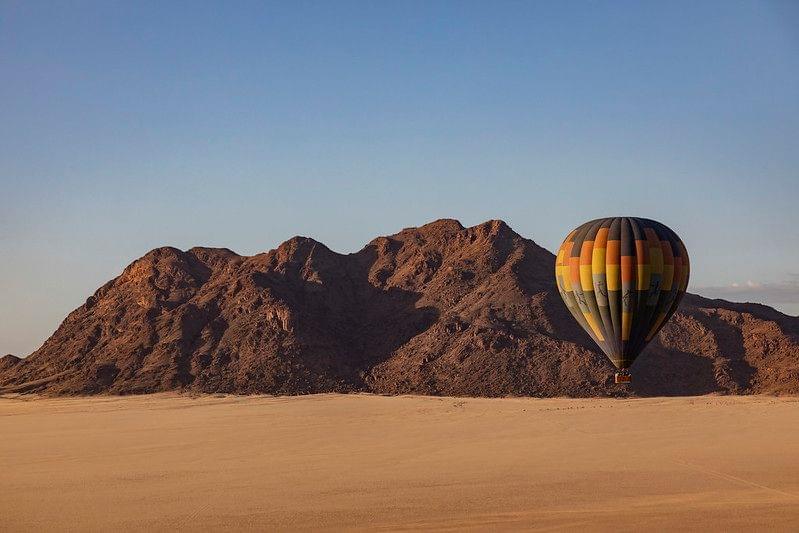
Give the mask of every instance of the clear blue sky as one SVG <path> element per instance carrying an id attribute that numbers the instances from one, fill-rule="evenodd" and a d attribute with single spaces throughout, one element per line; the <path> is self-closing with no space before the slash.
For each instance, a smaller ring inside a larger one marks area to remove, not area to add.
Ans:
<path id="1" fill-rule="evenodd" d="M 0 6 L 0 353 L 28 354 L 40 345 L 69 311 L 130 262 L 155 246 L 225 246 L 245 255 L 267 250 L 295 234 L 312 236 L 340 252 L 354 252 L 373 237 L 446 216 L 470 225 L 498 217 L 551 251 L 569 229 L 590 218 L 620 214 L 648 216 L 672 226 L 685 240 L 693 261 L 692 291 L 743 300 L 763 300 L 793 314 L 799 313 L 799 5 L 795 2 L 332 2 L 233 3 L 167 2 L 36 2 L 4 0 Z"/>

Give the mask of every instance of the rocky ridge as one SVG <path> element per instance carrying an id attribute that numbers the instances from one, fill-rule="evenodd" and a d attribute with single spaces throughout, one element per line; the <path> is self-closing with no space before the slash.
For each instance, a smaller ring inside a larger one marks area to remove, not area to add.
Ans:
<path id="1" fill-rule="evenodd" d="M 120 276 L 102 286 L 65 320 L 43 346 L 24 360 L 9 355 L 0 359 L 0 392 L 39 392 L 52 394 L 143 393 L 173 390 L 205 392 L 291 394 L 367 391 L 376 393 L 487 396 L 522 395 L 544 396 L 681 395 L 712 393 L 799 394 L 799 320 L 759 304 L 736 304 L 687 294 L 678 312 L 633 366 L 634 384 L 627 389 L 612 383 L 614 369 L 574 321 L 561 301 L 553 280 L 554 255 L 495 219 L 467 229 L 455 220 L 441 220 L 373 240 L 356 254 L 338 254 L 310 238 L 296 236 L 271 251 L 246 258 L 227 249 L 195 248 L 185 251 L 167 247 L 155 249 L 128 266 Z"/>

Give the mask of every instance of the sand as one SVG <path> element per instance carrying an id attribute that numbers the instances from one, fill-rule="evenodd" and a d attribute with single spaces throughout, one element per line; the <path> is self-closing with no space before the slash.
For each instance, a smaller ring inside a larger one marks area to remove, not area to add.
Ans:
<path id="1" fill-rule="evenodd" d="M 799 530 L 799 398 L 711 397 L 640 399 L 476 399 L 350 395 L 320 395 L 300 397 L 155 396 L 60 399 L 23 397 L 0 397 L 0 531 L 68 530 L 204 530 L 323 529 L 576 530 Z"/>

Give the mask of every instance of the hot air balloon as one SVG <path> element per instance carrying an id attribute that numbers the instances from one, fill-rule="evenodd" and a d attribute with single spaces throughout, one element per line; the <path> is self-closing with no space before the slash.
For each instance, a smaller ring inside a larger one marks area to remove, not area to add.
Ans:
<path id="1" fill-rule="evenodd" d="M 616 383 L 629 383 L 631 379 L 629 368 L 648 343 L 667 322 L 678 306 L 686 290 L 689 277 L 689 258 L 683 242 L 670 228 L 653 220 L 631 217 L 615 217 L 593 220 L 580 226 L 568 234 L 557 252 L 555 272 L 558 289 L 571 314 L 602 350 L 618 370 L 615 377 Z"/>

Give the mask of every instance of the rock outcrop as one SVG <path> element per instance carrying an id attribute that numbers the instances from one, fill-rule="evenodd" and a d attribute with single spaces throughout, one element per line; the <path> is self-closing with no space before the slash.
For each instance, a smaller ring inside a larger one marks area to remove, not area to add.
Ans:
<path id="1" fill-rule="evenodd" d="M 552 396 L 679 395 L 712 393 L 799 394 L 799 320 L 758 304 L 736 304 L 687 294 L 679 311 L 633 366 L 634 382 L 628 389 L 611 383 L 614 369 L 574 321 L 559 298 L 553 279 L 554 255 L 495 220 L 466 229 L 456 220 L 441 220 L 374 240 L 356 254 L 341 255 L 311 239 L 297 236 L 266 253 L 244 258 L 227 249 L 195 248 L 185 251 L 167 247 L 153 250 L 127 267 L 120 276 L 101 287 L 67 318 L 41 348 L 23 360 L 8 355 L 0 359 L 0 392 L 40 392 L 57 394 L 142 393 L 172 390 L 237 393 L 301 394 L 327 391 L 489 396 L 518 395 Z"/>

